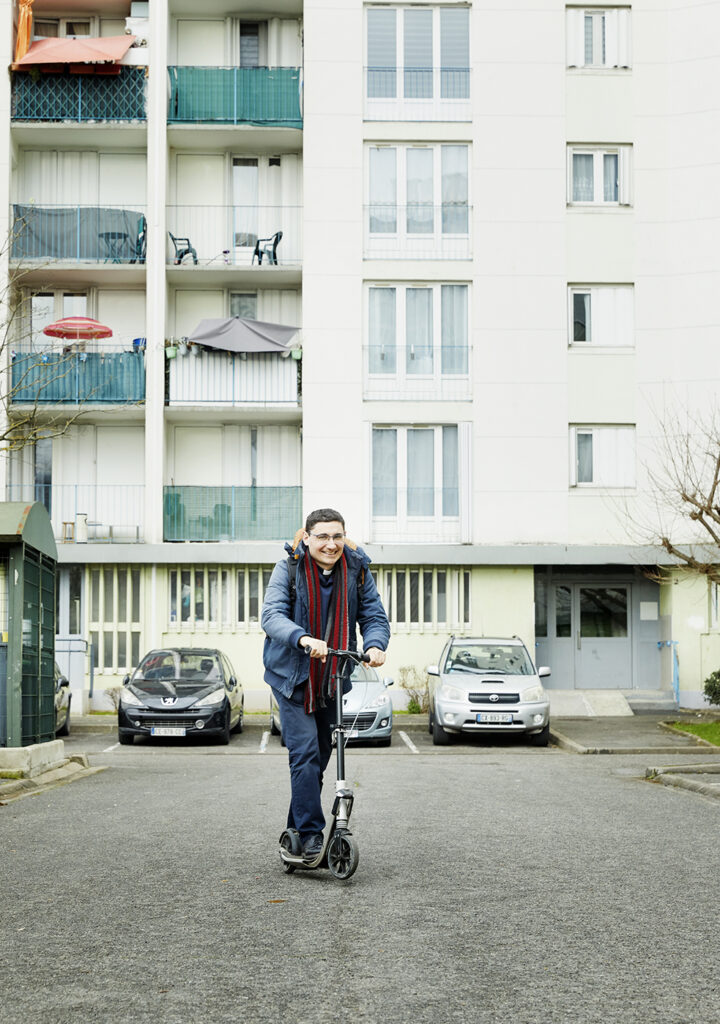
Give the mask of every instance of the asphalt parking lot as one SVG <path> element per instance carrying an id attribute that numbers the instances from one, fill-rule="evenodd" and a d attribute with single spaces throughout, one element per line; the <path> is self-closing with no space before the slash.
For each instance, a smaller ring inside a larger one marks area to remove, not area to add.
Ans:
<path id="1" fill-rule="evenodd" d="M 227 746 L 181 740 L 147 741 L 120 748 L 113 733 L 70 735 L 66 751 L 84 751 L 101 773 L 0 807 L 5 893 L 0 925 L 3 1021 L 12 1024 L 163 1022 L 373 1022 L 604 1022 L 648 1024 L 709 1024 L 720 1019 L 716 1006 L 717 928 L 708 880 L 715 876 L 719 803 L 644 781 L 647 756 L 581 757 L 555 747 L 532 749 L 518 737 L 470 739 L 437 749 L 426 732 L 397 724 L 391 748 L 351 746 L 346 771 L 356 796 L 352 825 L 360 850 L 360 866 L 351 880 L 339 883 L 327 871 L 284 875 L 276 852 L 289 792 L 286 750 L 262 726 L 247 729 Z"/>

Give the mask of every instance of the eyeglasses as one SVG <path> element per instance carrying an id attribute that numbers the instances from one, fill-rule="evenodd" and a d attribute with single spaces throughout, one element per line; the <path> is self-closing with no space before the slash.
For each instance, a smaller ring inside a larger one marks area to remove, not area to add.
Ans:
<path id="1" fill-rule="evenodd" d="M 330 540 L 337 544 L 342 543 L 344 540 L 346 535 L 342 533 L 331 535 L 325 533 L 321 534 L 315 534 L 311 533 L 308 535 L 316 539 L 321 543 L 328 543 Z"/>

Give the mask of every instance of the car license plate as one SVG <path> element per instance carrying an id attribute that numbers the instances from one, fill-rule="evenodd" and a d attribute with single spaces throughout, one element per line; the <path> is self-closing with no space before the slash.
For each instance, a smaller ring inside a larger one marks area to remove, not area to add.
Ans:
<path id="1" fill-rule="evenodd" d="M 513 720 L 512 714 L 508 713 L 478 713 L 476 716 L 476 722 L 479 724 L 510 724 Z"/>
<path id="2" fill-rule="evenodd" d="M 357 738 L 359 733 L 359 729 L 351 729 L 348 733 L 348 738 Z"/>
<path id="3" fill-rule="evenodd" d="M 186 729 L 181 727 L 153 727 L 151 730 L 151 736 L 178 737 L 184 737 L 186 734 Z"/>

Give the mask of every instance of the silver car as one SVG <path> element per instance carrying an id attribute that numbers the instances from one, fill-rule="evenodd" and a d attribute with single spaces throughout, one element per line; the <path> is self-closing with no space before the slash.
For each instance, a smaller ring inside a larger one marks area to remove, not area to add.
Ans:
<path id="1" fill-rule="evenodd" d="M 351 678 L 352 688 L 343 698 L 343 724 L 347 731 L 346 735 L 348 742 L 373 742 L 380 746 L 390 746 L 392 741 L 393 709 L 388 687 L 394 684 L 391 678 L 381 678 L 375 669 L 365 664 L 355 665 Z M 272 697 L 270 722 L 272 735 L 281 735 L 282 729 L 278 705 Z"/>
<path id="2" fill-rule="evenodd" d="M 546 747 L 549 740 L 549 699 L 540 679 L 550 676 L 550 668 L 542 667 L 537 670 L 523 642 L 518 638 L 460 638 L 452 637 L 443 651 L 439 664 L 427 667 L 430 685 L 429 704 L 429 730 L 436 745 L 448 744 L 452 733 L 526 733 L 531 744 Z"/>

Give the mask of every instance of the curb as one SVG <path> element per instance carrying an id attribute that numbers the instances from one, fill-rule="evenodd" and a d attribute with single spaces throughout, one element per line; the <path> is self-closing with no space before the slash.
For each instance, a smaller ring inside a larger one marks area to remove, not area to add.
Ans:
<path id="1" fill-rule="evenodd" d="M 67 759 L 62 765 L 32 778 L 26 778 L 10 781 L 0 784 L 0 806 L 4 806 L 14 801 L 30 795 L 100 773 L 107 770 L 107 766 L 97 767 L 90 767 L 86 754 L 77 754 Z"/>
<path id="2" fill-rule="evenodd" d="M 600 747 L 585 747 L 561 733 L 551 727 L 550 734 L 551 740 L 560 748 L 576 754 L 611 755 L 624 754 L 660 754 L 664 755 L 681 754 L 707 754 L 707 747 L 698 745 L 698 749 L 687 748 L 655 746 Z"/>
<path id="3" fill-rule="evenodd" d="M 700 794 L 715 800 L 720 800 L 720 786 L 715 786 L 684 777 L 688 775 L 699 774 L 720 774 L 720 763 L 711 764 L 658 767 L 647 767 L 645 777 L 649 781 L 672 787 L 686 789 Z"/>

